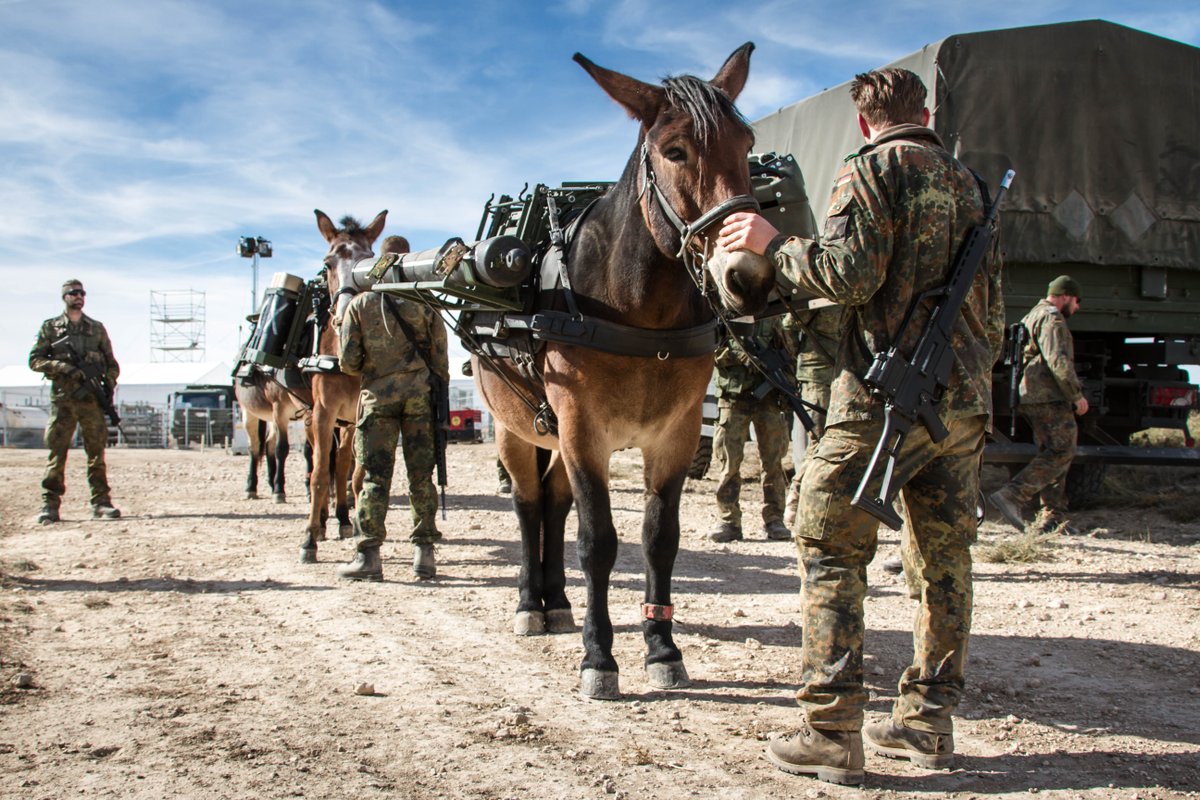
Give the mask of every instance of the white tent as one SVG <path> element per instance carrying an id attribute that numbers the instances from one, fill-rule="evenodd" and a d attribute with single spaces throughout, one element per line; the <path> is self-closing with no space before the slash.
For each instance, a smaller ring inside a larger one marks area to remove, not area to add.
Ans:
<path id="1" fill-rule="evenodd" d="M 231 385 L 231 367 L 225 362 L 161 362 L 122 364 L 115 399 L 118 405 L 144 403 L 165 406 L 171 393 L 190 385 Z M 9 406 L 38 405 L 49 405 L 50 381 L 24 365 L 0 366 L 0 401 Z"/>

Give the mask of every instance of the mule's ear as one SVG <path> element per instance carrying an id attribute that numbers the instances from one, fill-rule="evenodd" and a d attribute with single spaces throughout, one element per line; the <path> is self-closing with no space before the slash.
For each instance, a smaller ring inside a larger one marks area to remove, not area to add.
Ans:
<path id="1" fill-rule="evenodd" d="M 573 57 L 608 95 L 623 107 L 631 117 L 647 124 L 653 123 L 665 98 L 665 91 L 659 87 L 645 83 L 625 75 L 598 66 L 578 52 Z"/>
<path id="2" fill-rule="evenodd" d="M 710 83 L 723 90 L 732 101 L 736 100 L 744 87 L 748 76 L 750 56 L 755 47 L 752 42 L 748 42 L 732 53 Z"/>
<path id="3" fill-rule="evenodd" d="M 365 230 L 372 244 L 377 239 L 382 232 L 384 228 L 388 211 L 383 210 L 375 217 Z"/>
<path id="4" fill-rule="evenodd" d="M 318 228 L 324 239 L 331 244 L 336 234 L 336 227 L 332 220 L 323 212 L 318 209 L 313 209 L 317 219 Z"/>

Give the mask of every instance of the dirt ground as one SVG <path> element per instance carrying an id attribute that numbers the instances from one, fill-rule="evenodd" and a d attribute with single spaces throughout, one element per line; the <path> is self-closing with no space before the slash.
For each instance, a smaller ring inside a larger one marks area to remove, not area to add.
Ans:
<path id="1" fill-rule="evenodd" d="M 215 451 L 109 450 L 110 477 L 123 520 L 93 522 L 87 512 L 82 452 L 71 453 L 63 523 L 45 529 L 34 524 L 44 450 L 0 450 L 0 796 L 7 798 L 128 797 L 245 798 L 959 798 L 1179 798 L 1200 796 L 1200 478 L 1191 473 L 1112 471 L 1107 485 L 1126 500 L 1077 516 L 1087 535 L 1055 538 L 1045 561 L 990 563 L 981 554 L 1013 535 L 990 521 L 981 530 L 968 685 L 957 723 L 958 768 L 932 773 L 868 754 L 865 786 L 840 787 L 782 774 L 761 757 L 769 735 L 793 726 L 800 643 L 798 581 L 794 546 L 761 538 L 720 546 L 703 537 L 715 519 L 713 476 L 688 484 L 675 586 L 677 637 L 695 685 L 680 691 L 652 690 L 641 667 L 640 456 L 628 451 L 614 456 L 614 508 L 622 544 L 611 591 L 623 699 L 613 702 L 584 701 L 578 694 L 579 634 L 517 638 L 512 632 L 519 540 L 508 498 L 496 496 L 493 446 L 451 446 L 449 507 L 436 580 L 419 584 L 410 575 L 411 548 L 402 535 L 386 543 L 384 584 L 339 584 L 333 566 L 351 555 L 350 542 L 325 542 L 317 565 L 298 564 L 305 507 L 301 458 L 290 459 L 288 504 L 242 500 L 246 459 Z M 911 599 L 880 563 L 896 551 L 896 536 L 885 529 L 869 576 L 867 666 L 871 717 L 886 713 L 910 651 Z M 568 544 L 569 592 L 581 622 L 584 594 L 573 542 Z M 402 531 L 408 515 L 403 479 L 398 477 L 390 520 Z M 762 493 L 751 485 L 742 498 L 748 521 L 755 519 Z"/>

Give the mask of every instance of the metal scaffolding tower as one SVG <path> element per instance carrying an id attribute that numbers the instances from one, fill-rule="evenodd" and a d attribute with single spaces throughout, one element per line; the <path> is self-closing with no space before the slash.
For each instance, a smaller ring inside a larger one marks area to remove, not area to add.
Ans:
<path id="1" fill-rule="evenodd" d="M 150 291 L 151 350 L 151 360 L 155 362 L 192 362 L 203 361 L 205 354 L 205 292 L 186 290 Z"/>

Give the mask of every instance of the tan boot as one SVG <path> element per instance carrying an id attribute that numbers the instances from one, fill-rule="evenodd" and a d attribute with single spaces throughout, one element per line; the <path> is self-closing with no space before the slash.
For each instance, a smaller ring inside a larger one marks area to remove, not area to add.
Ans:
<path id="1" fill-rule="evenodd" d="M 731 523 L 722 523 L 717 529 L 708 534 L 709 540 L 719 543 L 725 543 L 744 539 L 740 527 L 736 526 Z"/>
<path id="2" fill-rule="evenodd" d="M 382 562 L 379 545 L 360 548 L 356 552 L 355 559 L 348 563 L 340 565 L 336 571 L 337 577 L 345 580 L 378 582 L 383 580 Z"/>
<path id="3" fill-rule="evenodd" d="M 813 729 L 805 722 L 797 732 L 773 739 L 766 750 L 767 759 L 782 771 L 798 775 L 811 775 L 822 781 L 845 785 L 857 785 L 863 783 L 865 777 L 863 744 L 861 732 L 818 730 Z"/>
<path id="4" fill-rule="evenodd" d="M 882 721 L 868 724 L 864 730 L 868 747 L 874 752 L 889 758 L 906 759 L 915 765 L 930 769 L 946 770 L 952 767 L 954 759 L 954 747 L 953 734 L 939 734 L 917 730 L 897 724 L 892 717 Z"/>
<path id="5" fill-rule="evenodd" d="M 422 543 L 414 545 L 413 564 L 413 573 L 418 579 L 427 580 L 436 576 L 436 563 L 433 543 Z"/>

